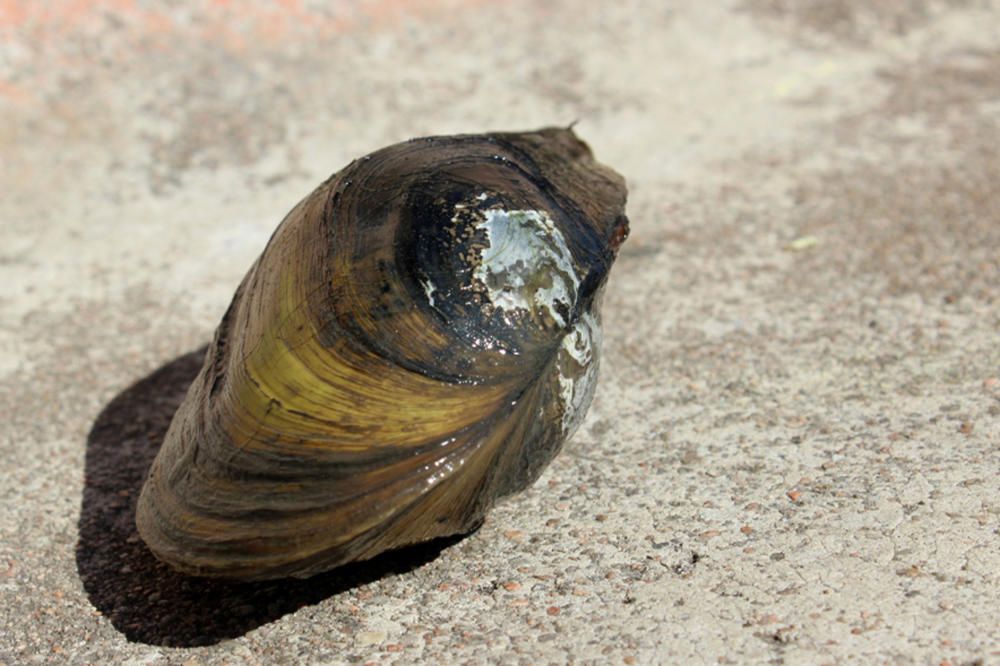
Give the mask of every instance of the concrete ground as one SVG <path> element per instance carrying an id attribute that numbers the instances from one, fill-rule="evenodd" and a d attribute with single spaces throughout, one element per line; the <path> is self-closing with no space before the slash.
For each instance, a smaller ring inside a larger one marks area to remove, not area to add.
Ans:
<path id="1" fill-rule="evenodd" d="M 266 664 L 277 663 L 999 663 L 1000 641 L 1000 3 L 983 1 L 803 0 L 577 2 L 398 0 L 263 3 L 10 0 L 0 3 L 0 203 L 0 663 Z M 130 515 L 143 473 L 235 287 L 284 213 L 316 184 L 355 156 L 416 135 L 566 125 L 573 119 L 600 159 L 627 176 L 632 229 L 606 292 L 604 373 L 588 420 L 535 487 L 497 507 L 480 530 L 465 539 L 409 550 L 307 581 L 238 586 L 184 579 L 157 565 L 134 534 Z"/>

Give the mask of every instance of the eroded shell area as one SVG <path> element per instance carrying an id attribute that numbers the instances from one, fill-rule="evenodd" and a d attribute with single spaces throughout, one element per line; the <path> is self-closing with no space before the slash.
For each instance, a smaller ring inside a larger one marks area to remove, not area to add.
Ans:
<path id="1" fill-rule="evenodd" d="M 457 253 L 468 268 L 470 279 L 461 287 L 472 293 L 487 317 L 497 310 L 509 321 L 529 318 L 543 325 L 565 328 L 568 315 L 575 306 L 581 279 L 574 265 L 574 259 L 563 234 L 555 224 L 549 212 L 543 209 L 509 209 L 500 204 L 490 202 L 499 199 L 494 193 L 482 192 L 470 201 L 463 201 L 454 205 L 454 214 L 447 223 L 452 229 L 451 238 L 468 243 Z M 430 305 L 435 307 L 438 288 L 432 276 L 422 274 L 420 280 Z"/>
<path id="2" fill-rule="evenodd" d="M 484 191 L 472 198 L 455 204 L 450 224 L 461 230 L 455 236 L 473 236 L 477 239 L 476 250 L 464 256 L 471 267 L 471 280 L 466 288 L 481 297 L 483 310 L 488 313 L 497 310 L 508 320 L 530 320 L 562 330 L 562 340 L 555 358 L 553 371 L 559 386 L 558 396 L 562 411 L 562 429 L 568 437 L 578 428 L 592 401 L 597 381 L 602 333 L 599 315 L 587 310 L 569 327 L 567 317 L 576 307 L 581 278 L 574 265 L 574 259 L 563 234 L 546 209 L 508 209 L 496 203 L 497 194 Z M 430 306 L 435 306 L 436 285 L 426 275 L 421 281 Z M 591 306 L 595 311 L 600 304 L 598 297 Z"/>
<path id="3" fill-rule="evenodd" d="M 562 234 L 554 225 L 548 213 L 543 210 L 507 210 L 495 208 L 484 211 L 482 223 L 476 227 L 485 233 L 488 245 L 482 252 L 473 276 L 485 287 L 489 304 L 510 314 L 531 312 L 534 316 L 551 318 L 558 326 L 565 326 L 567 313 L 575 303 L 580 280 L 573 266 L 572 257 Z"/>
<path id="4" fill-rule="evenodd" d="M 547 210 L 510 210 L 498 205 L 482 207 L 496 196 L 483 191 L 472 200 L 456 204 L 452 224 L 461 225 L 464 219 L 473 218 L 473 231 L 486 244 L 472 259 L 473 264 L 471 289 L 482 295 L 484 310 L 497 309 L 509 318 L 528 318 L 561 328 L 564 332 L 553 369 L 559 386 L 559 397 L 562 407 L 562 428 L 568 438 L 579 427 L 593 398 L 597 380 L 602 332 L 597 313 L 585 312 L 567 330 L 567 315 L 575 309 L 581 278 L 575 269 L 573 257 L 564 237 Z M 429 303 L 433 305 L 434 284 L 427 280 L 425 287 Z"/>
<path id="5" fill-rule="evenodd" d="M 560 398 L 563 408 L 562 428 L 567 437 L 571 436 L 581 424 L 592 401 L 596 387 L 598 374 L 603 333 L 598 314 L 587 312 L 580 319 L 563 339 L 556 362 L 560 392 Z"/>

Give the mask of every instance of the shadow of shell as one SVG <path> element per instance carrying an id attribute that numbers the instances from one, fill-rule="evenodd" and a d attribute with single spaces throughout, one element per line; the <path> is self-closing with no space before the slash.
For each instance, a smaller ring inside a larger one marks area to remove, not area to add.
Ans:
<path id="1" fill-rule="evenodd" d="M 85 474 L 76 557 L 78 572 L 90 601 L 128 640 L 154 645 L 184 647 L 208 645 L 239 636 L 305 606 L 311 605 L 390 575 L 411 571 L 435 559 L 444 549 L 465 537 L 442 539 L 387 553 L 372 560 L 346 566 L 308 580 L 282 579 L 258 583 L 238 583 L 184 576 L 156 559 L 141 540 L 135 529 L 135 506 L 144 477 L 161 444 L 172 417 L 202 365 L 205 348 L 175 358 L 125 390 L 107 404 L 94 423 L 87 440 Z M 331 631 L 352 632 L 350 613 L 342 613 L 342 618 L 332 621 Z"/>

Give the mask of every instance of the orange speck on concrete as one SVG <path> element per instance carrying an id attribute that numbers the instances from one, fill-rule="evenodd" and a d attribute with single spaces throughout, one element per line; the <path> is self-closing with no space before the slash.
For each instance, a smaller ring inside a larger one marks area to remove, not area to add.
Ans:
<path id="1" fill-rule="evenodd" d="M 29 96 L 28 92 L 22 88 L 12 83 L 0 79 L 0 97 L 4 98 L 10 101 L 17 102 L 23 102 L 28 100 Z"/>
<path id="2" fill-rule="evenodd" d="M 68 2 L 60 3 L 55 3 L 52 11 L 55 17 L 61 17 L 68 27 L 82 23 L 84 18 L 98 8 L 99 3 L 94 0 L 69 0 Z"/>
<path id="3" fill-rule="evenodd" d="M 175 28 L 174 22 L 169 15 L 160 13 L 150 12 L 144 16 L 143 26 L 146 33 L 153 35 L 161 35 L 173 32 Z"/>
<path id="4" fill-rule="evenodd" d="M 136 14 L 140 11 L 136 5 L 135 0 L 106 0 L 105 4 L 107 9 L 129 14 Z"/>
<path id="5" fill-rule="evenodd" d="M 25 22 L 28 16 L 27 2 L 21 2 L 17 0 L 0 0 L 0 28 L 11 26 L 17 26 Z"/>

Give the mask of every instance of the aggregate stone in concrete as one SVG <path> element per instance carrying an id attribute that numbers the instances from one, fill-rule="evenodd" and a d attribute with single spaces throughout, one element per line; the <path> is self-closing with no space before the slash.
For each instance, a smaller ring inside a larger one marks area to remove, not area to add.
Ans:
<path id="1" fill-rule="evenodd" d="M 1000 658 L 1000 10 L 997 1 L 530 2 L 453 0 L 237 3 L 32 0 L 0 3 L 0 484 L 0 662 L 12 664 L 538 663 L 996 663 Z M 533 489 L 503 502 L 474 534 L 408 549 L 304 581 L 236 585 L 182 578 L 155 561 L 135 534 L 132 519 L 142 476 L 236 286 L 286 211 L 319 182 L 358 155 L 413 136 L 570 124 L 629 181 L 631 231 L 606 292 L 604 361 L 595 403 L 582 428 Z"/>

